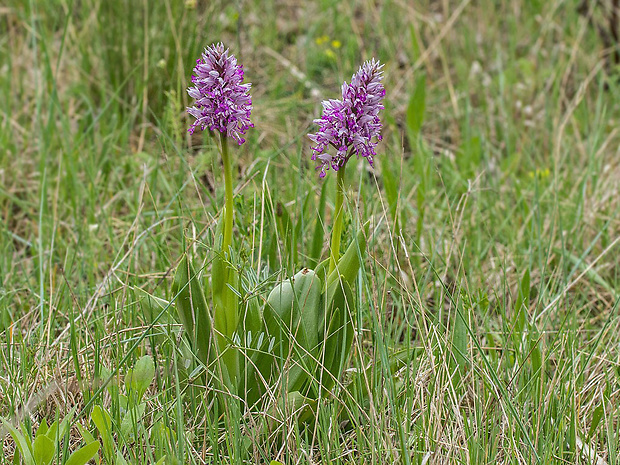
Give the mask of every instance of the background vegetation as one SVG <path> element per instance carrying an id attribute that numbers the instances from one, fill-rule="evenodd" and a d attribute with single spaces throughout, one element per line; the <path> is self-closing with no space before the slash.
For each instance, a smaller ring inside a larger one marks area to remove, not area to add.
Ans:
<path id="1" fill-rule="evenodd" d="M 350 2 L 249 1 L 7 0 L 0 9 L 0 415 L 32 438 L 40 425 L 73 414 L 63 446 L 68 452 L 92 438 L 103 442 L 97 460 L 106 463 L 215 463 L 473 463 L 620 464 L 620 244 L 620 73 L 604 35 L 610 12 L 604 2 L 546 1 L 374 1 Z M 344 228 L 350 236 L 358 223 L 369 218 L 374 234 L 358 287 L 358 329 L 349 370 L 310 426 L 298 425 L 293 411 L 274 427 L 266 410 L 262 416 L 239 412 L 211 421 L 198 378 L 194 380 L 173 311 L 160 316 L 148 294 L 170 300 L 174 268 L 188 246 L 198 256 L 211 243 L 224 189 L 216 146 L 205 134 L 188 135 L 187 93 L 192 68 L 204 45 L 223 40 L 239 58 L 252 85 L 255 126 L 241 150 L 236 150 L 238 243 L 253 251 L 246 264 L 262 278 L 282 266 L 290 276 L 308 263 L 313 232 L 333 213 L 330 194 L 322 217 L 317 214 L 323 184 L 329 194 L 335 179 L 317 180 L 306 137 L 323 99 L 338 97 L 340 83 L 373 55 L 385 63 L 385 132 L 373 170 L 364 161 L 347 170 L 351 211 Z M 154 379 L 144 394 L 127 373 L 147 353 L 154 362 Z M 3 428 L 0 464 L 12 463 L 15 443 Z M 112 425 L 107 434 L 96 421 L 105 411 Z"/>

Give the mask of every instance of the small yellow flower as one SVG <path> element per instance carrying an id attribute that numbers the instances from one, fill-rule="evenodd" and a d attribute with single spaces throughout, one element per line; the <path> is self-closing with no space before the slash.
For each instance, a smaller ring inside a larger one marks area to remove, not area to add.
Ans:
<path id="1" fill-rule="evenodd" d="M 327 35 L 323 35 L 321 36 L 316 38 L 315 41 L 317 45 L 321 45 L 329 41 L 329 37 Z"/>
<path id="2" fill-rule="evenodd" d="M 528 176 L 533 179 L 535 177 L 539 179 L 544 179 L 550 176 L 550 172 L 549 168 L 547 168 L 543 170 L 537 169 L 528 173 Z"/>
<path id="3" fill-rule="evenodd" d="M 324 53 L 328 58 L 333 60 L 336 59 L 336 55 L 332 49 L 326 49 Z"/>
<path id="4" fill-rule="evenodd" d="M 197 5 L 197 0 L 185 0 L 185 2 L 184 4 L 186 9 L 196 9 Z"/>
<path id="5" fill-rule="evenodd" d="M 333 40 L 331 43 L 332 47 L 335 49 L 339 49 L 341 46 L 342 45 L 340 41 L 338 40 Z"/>

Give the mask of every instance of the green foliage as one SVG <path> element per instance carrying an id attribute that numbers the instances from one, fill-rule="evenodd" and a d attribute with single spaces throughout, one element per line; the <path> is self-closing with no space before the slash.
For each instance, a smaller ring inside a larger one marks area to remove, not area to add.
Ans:
<path id="1" fill-rule="evenodd" d="M 410 131 L 412 143 L 416 140 L 421 130 L 424 119 L 426 107 L 426 80 L 424 75 L 420 75 L 417 79 L 414 90 L 410 98 L 407 108 L 406 119 L 408 130 Z"/>
<path id="2" fill-rule="evenodd" d="M 176 297 L 176 306 L 179 317 L 192 343 L 195 347 L 197 356 L 206 365 L 216 354 L 211 352 L 213 334 L 211 319 L 201 284 L 189 259 L 185 255 L 178 266 L 172 290 Z M 222 270 L 215 270 L 214 277 L 221 276 Z M 217 286 L 221 289 L 224 286 Z"/>
<path id="3" fill-rule="evenodd" d="M 7 420 L 0 417 L 1 423 L 8 431 L 17 446 L 17 450 L 13 462 L 17 464 L 19 455 L 25 465 L 49 465 L 53 463 L 69 465 L 84 465 L 97 455 L 100 445 L 99 441 L 93 441 L 74 450 L 68 457 L 66 461 L 61 460 L 63 454 L 66 454 L 66 448 L 62 447 L 63 441 L 68 441 L 68 430 L 73 414 L 68 414 L 59 425 L 57 419 L 49 428 L 44 418 L 37 430 L 33 441 L 29 436 L 16 428 Z M 59 460 L 54 461 L 55 457 Z"/>
<path id="4" fill-rule="evenodd" d="M 124 387 L 122 391 L 112 384 L 108 385 L 108 392 L 118 399 L 117 408 L 107 409 L 100 405 L 94 405 L 90 417 L 96 428 L 103 447 L 103 454 L 108 463 L 127 463 L 121 449 L 123 443 L 131 444 L 137 439 L 136 435 L 145 415 L 147 405 L 144 398 L 146 391 L 152 383 L 155 377 L 155 368 L 152 356 L 146 355 L 136 361 L 133 368 L 128 369 L 124 379 Z M 88 430 L 80 428 L 81 433 L 89 448 L 77 457 L 85 457 L 88 451 L 94 450 L 93 444 L 95 440 Z M 152 431 L 151 437 L 158 442 L 158 435 L 164 435 L 169 431 L 160 425 Z M 105 369 L 105 377 L 110 378 L 111 374 Z M 158 453 L 164 455 L 161 444 Z"/>
<path id="5" fill-rule="evenodd" d="M 274 287 L 267 298 L 264 307 L 260 308 L 256 300 L 242 300 L 238 307 L 243 309 L 235 332 L 220 346 L 211 345 L 203 349 L 205 353 L 222 353 L 221 362 L 199 357 L 208 370 L 207 385 L 217 387 L 223 378 L 226 387 L 239 395 L 251 408 L 264 395 L 280 383 L 288 394 L 314 397 L 328 392 L 338 380 L 349 357 L 354 333 L 351 316 L 354 308 L 352 289 L 360 266 L 360 259 L 365 253 L 368 228 L 361 230 L 340 259 L 335 270 L 327 276 L 327 260 L 319 265 L 316 272 L 306 268 Z M 217 326 L 217 316 L 213 321 L 207 311 L 206 297 L 199 284 L 200 281 L 186 257 L 180 263 L 173 288 L 177 293 L 176 301 L 179 316 L 191 341 L 199 318 L 207 318 L 202 327 L 208 328 Z M 232 291 L 234 286 L 221 277 L 225 265 L 231 272 L 237 268 L 221 263 L 213 271 L 212 281 L 216 279 L 223 282 L 217 285 L 221 292 L 225 286 Z M 230 311 L 231 307 L 221 306 L 215 297 L 213 303 L 214 312 Z M 232 367 L 241 367 L 246 376 L 240 377 L 229 376 Z M 231 292 L 237 300 L 243 297 L 237 292 Z M 220 316 L 221 325 L 225 326 L 226 316 Z"/>

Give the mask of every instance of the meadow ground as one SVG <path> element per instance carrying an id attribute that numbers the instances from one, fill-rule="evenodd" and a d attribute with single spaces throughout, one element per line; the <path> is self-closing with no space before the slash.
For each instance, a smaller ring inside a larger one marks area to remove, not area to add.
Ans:
<path id="1" fill-rule="evenodd" d="M 33 438 L 40 424 L 71 415 L 67 437 L 59 438 L 56 463 L 81 444 L 101 440 L 97 463 L 165 463 L 416 464 L 620 464 L 620 69 L 614 61 L 606 2 L 453 0 L 331 2 L 275 2 L 6 0 L 0 8 L 0 416 L 8 421 L 0 431 L 0 464 L 13 463 L 15 446 L 7 424 Z M 300 425 L 292 411 L 275 425 L 268 410 L 254 414 L 234 409 L 218 419 L 209 414 L 200 379 L 187 363 L 187 352 L 172 309 L 157 317 L 148 295 L 171 300 L 174 269 L 187 248 L 197 257 L 213 242 L 214 226 L 223 204 L 224 186 L 217 148 L 206 134 L 188 135 L 187 90 L 195 61 L 205 45 L 223 40 L 244 64 L 247 81 L 252 82 L 254 128 L 234 155 L 236 191 L 236 244 L 251 269 L 290 275 L 306 264 L 314 230 L 330 223 L 335 178 L 317 179 L 306 135 L 321 112 L 320 100 L 335 97 L 363 60 L 375 57 L 385 63 L 384 134 L 373 169 L 362 159 L 347 170 L 349 214 L 345 219 L 345 244 L 366 219 L 374 234 L 357 283 L 357 331 L 349 366 L 332 395 L 322 399 L 316 421 Z M 154 359 L 155 375 L 135 413 L 123 418 L 126 373 L 146 353 Z M 111 429 L 102 435 L 96 419 L 110 411 Z M 324 184 L 325 213 L 317 216 Z"/>

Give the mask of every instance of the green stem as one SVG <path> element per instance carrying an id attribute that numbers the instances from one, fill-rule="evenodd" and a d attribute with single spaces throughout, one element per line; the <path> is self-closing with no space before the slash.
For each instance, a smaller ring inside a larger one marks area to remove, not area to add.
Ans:
<path id="1" fill-rule="evenodd" d="M 232 172 L 230 158 L 228 152 L 227 136 L 221 133 L 221 152 L 222 156 L 225 182 L 225 209 L 224 236 L 222 246 L 223 253 L 228 253 L 232 242 L 233 214 L 233 199 Z"/>
<path id="2" fill-rule="evenodd" d="M 337 179 L 335 211 L 335 218 L 332 232 L 330 248 L 331 252 L 330 258 L 329 275 L 335 269 L 340 256 L 340 241 L 342 233 L 342 227 L 344 196 L 344 192 L 345 188 L 344 184 L 345 170 L 346 164 L 337 171 Z"/>
<path id="3" fill-rule="evenodd" d="M 224 226 L 222 248 L 223 254 L 229 254 L 232 242 L 233 218 L 234 214 L 233 207 L 233 193 L 231 161 L 228 150 L 228 140 L 225 134 L 221 133 L 220 138 L 225 184 L 225 195 Z M 230 301 L 229 298 L 236 301 L 236 297 L 226 285 L 227 283 L 236 287 L 234 272 L 228 265 L 224 263 L 223 276 L 224 287 L 221 289 L 221 293 L 216 300 L 215 313 L 222 312 L 224 316 L 224 328 L 221 328 L 225 336 L 232 337 L 238 322 L 237 305 Z M 227 369 L 227 384 L 236 392 L 239 367 L 238 352 L 229 347 L 224 337 L 220 337 L 219 341 L 223 350 L 222 358 Z"/>

